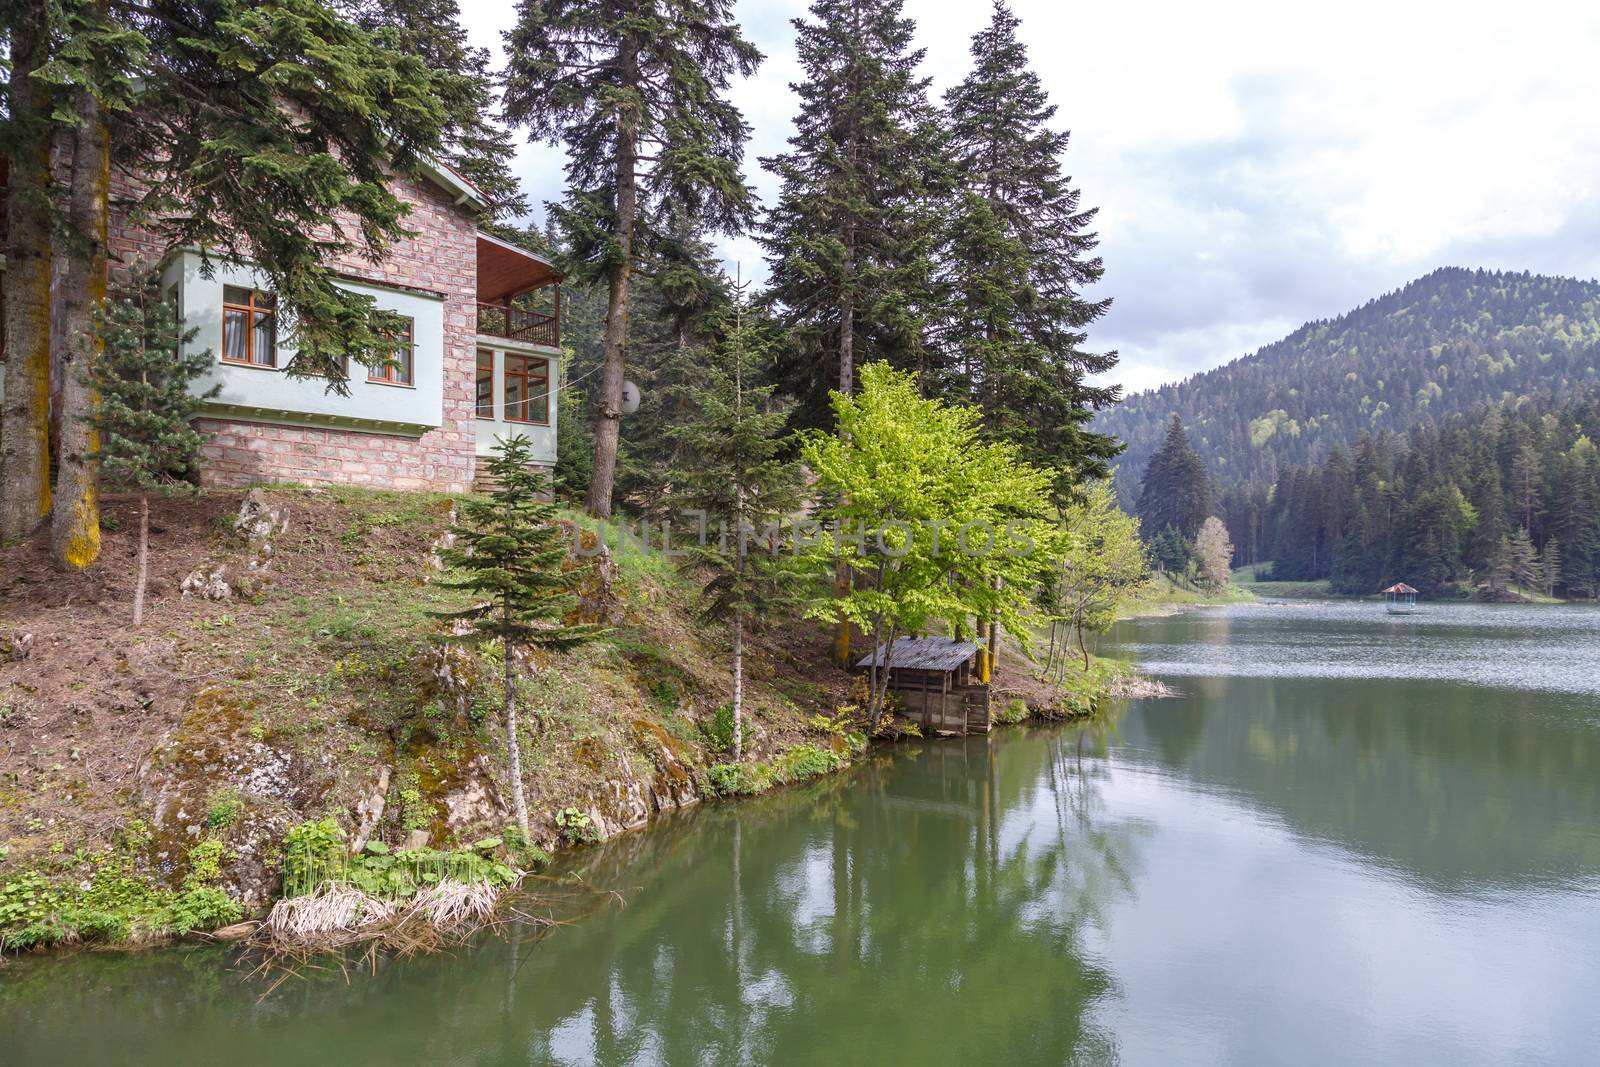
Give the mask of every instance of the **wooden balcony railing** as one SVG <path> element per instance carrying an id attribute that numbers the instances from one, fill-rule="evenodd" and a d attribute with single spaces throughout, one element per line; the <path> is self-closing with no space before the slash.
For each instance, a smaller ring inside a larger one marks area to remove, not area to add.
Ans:
<path id="1" fill-rule="evenodd" d="M 560 345 L 559 316 L 502 305 L 478 303 L 478 333 L 526 343 L 555 347 Z"/>

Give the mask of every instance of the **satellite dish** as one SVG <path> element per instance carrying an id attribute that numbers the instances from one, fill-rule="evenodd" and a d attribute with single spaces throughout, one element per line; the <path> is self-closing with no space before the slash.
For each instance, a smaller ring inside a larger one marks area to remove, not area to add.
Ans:
<path id="1" fill-rule="evenodd" d="M 641 396 L 639 388 L 630 381 L 624 381 L 622 385 L 621 398 L 621 412 L 626 415 L 630 415 L 636 412 L 640 405 Z"/>

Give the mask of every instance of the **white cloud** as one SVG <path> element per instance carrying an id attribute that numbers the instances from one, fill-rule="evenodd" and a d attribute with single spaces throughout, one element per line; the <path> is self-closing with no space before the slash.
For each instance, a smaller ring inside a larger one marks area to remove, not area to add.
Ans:
<path id="1" fill-rule="evenodd" d="M 1593 118 L 1600 91 L 1600 4 L 1549 1 L 1518 5 L 1369 0 L 1314 6 L 1255 0 L 1206 5 L 1177 2 L 1079 5 L 1050 0 L 1013 0 L 1033 60 L 1074 138 L 1066 163 L 1098 216 L 1106 278 L 1100 289 L 1116 302 L 1090 339 L 1123 354 L 1117 379 L 1137 389 L 1218 365 L 1283 335 L 1303 320 L 1334 315 L 1445 263 L 1590 276 L 1600 274 L 1600 125 Z M 783 149 L 795 103 L 788 85 L 799 77 L 789 19 L 806 13 L 799 0 L 741 0 L 738 17 L 769 60 L 735 95 L 754 128 L 748 172 L 764 198 L 775 190 L 755 160 Z M 968 39 L 988 18 L 987 4 L 907 0 L 937 91 L 955 83 L 966 71 Z M 516 168 L 534 199 L 557 198 L 561 187 L 559 151 L 524 145 Z M 463 0 L 464 20 L 477 43 L 496 47 L 515 10 L 503 1 Z M 753 242 L 740 238 L 722 249 L 749 276 L 762 273 Z"/>

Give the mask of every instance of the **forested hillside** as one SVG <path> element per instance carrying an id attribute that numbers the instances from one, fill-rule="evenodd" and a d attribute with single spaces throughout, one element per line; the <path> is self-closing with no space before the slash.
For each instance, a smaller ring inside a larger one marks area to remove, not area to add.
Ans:
<path id="1" fill-rule="evenodd" d="M 1447 416 L 1521 397 L 1556 401 L 1600 380 L 1600 283 L 1564 278 L 1443 268 L 1338 318 L 1309 323 L 1280 341 L 1209 372 L 1132 397 L 1097 416 L 1094 428 L 1120 436 L 1128 445 L 1119 463 L 1119 494 L 1126 505 L 1135 499 L 1146 463 L 1162 441 L 1172 414 L 1180 415 L 1219 492 L 1247 484 L 1270 485 L 1289 467 L 1321 464 L 1338 444 L 1351 449 L 1361 433 L 1405 433 L 1415 426 L 1435 426 Z"/>
<path id="2" fill-rule="evenodd" d="M 1330 577 L 1337 593 L 1369 594 L 1394 581 L 1406 581 L 1433 595 L 1450 587 L 1496 600 L 1539 594 L 1582 598 L 1600 594 L 1600 452 L 1593 441 L 1600 436 L 1600 402 L 1590 397 L 1549 404 L 1536 400 L 1481 408 L 1445 419 L 1440 427 L 1420 426 L 1404 436 L 1362 436 L 1352 453 L 1337 447 L 1320 467 L 1286 469 L 1273 487 L 1227 490 L 1214 505 L 1234 534 L 1238 564 L 1272 560 L 1271 579 L 1300 580 Z"/>

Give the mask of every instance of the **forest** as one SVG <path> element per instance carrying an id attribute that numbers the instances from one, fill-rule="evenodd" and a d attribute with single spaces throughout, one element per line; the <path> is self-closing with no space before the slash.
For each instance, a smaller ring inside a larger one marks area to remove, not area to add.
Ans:
<path id="1" fill-rule="evenodd" d="M 1183 381 L 1130 397 L 1095 420 L 1095 427 L 1122 439 L 1128 448 L 1120 460 L 1119 496 L 1131 505 L 1148 460 L 1161 443 L 1171 415 L 1180 416 L 1218 491 L 1274 485 L 1289 468 L 1322 465 L 1338 446 L 1350 454 L 1361 435 L 1404 435 L 1416 427 L 1441 427 L 1451 416 L 1525 397 L 1545 407 L 1600 383 L 1600 283 L 1566 278 L 1445 267 L 1342 316 L 1310 323 L 1259 351 Z"/>
<path id="2" fill-rule="evenodd" d="M 1362 435 L 1351 452 L 1336 447 L 1322 465 L 1286 469 L 1272 487 L 1225 490 L 1215 504 L 1234 535 L 1239 565 L 1271 559 L 1272 580 L 1330 579 L 1335 592 L 1365 594 L 1399 580 L 1434 594 L 1451 589 L 1494 599 L 1540 595 L 1592 599 L 1600 590 L 1600 454 L 1593 443 L 1600 432 L 1600 403 L 1592 396 L 1555 403 L 1511 402 L 1481 408 L 1400 434 Z"/>

